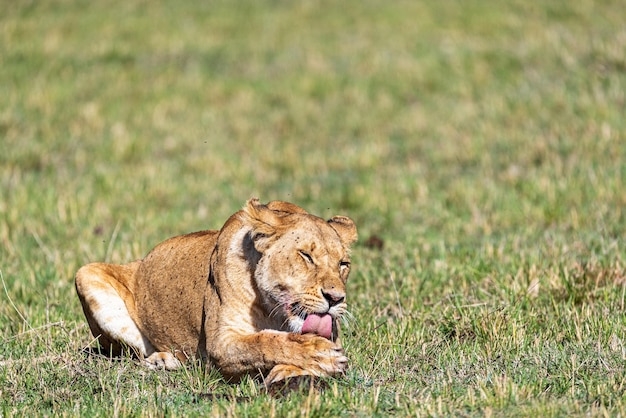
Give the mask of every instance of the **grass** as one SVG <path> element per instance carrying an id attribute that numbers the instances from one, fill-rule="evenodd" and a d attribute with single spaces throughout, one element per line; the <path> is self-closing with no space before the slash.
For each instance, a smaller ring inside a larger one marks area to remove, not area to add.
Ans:
<path id="1" fill-rule="evenodd" d="M 403 416 L 454 415 L 517 416 L 624 415 L 626 411 L 625 259 L 626 203 L 626 33 L 620 1 L 580 1 L 494 2 L 485 0 L 426 2 L 330 1 L 92 2 L 69 0 L 42 2 L 20 0 L 0 5 L 0 273 L 0 416 L 258 416 Z M 346 213 L 357 222 L 361 239 L 354 252 L 348 299 L 354 319 L 344 339 L 351 366 L 345 379 L 331 382 L 327 391 L 301 391 L 279 399 L 269 396 L 251 379 L 234 386 L 224 383 L 216 372 L 197 365 L 175 372 L 149 372 L 127 359 L 113 360 L 83 354 L 93 342 L 73 288 L 73 273 L 89 261 L 123 262 L 144 256 L 151 247 L 171 235 L 219 226 L 251 196 L 292 201 L 323 217 Z M 383 240 L 383 251 L 366 243 Z"/>

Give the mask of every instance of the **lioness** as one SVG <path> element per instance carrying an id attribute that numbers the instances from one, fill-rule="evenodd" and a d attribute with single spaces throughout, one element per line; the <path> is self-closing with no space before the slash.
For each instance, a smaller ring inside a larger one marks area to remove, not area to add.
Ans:
<path id="1" fill-rule="evenodd" d="M 154 248 L 144 259 L 121 265 L 100 263 L 87 264 L 79 269 L 75 279 L 76 289 L 91 331 L 105 351 L 117 354 L 129 348 L 151 368 L 175 369 L 188 358 L 196 355 L 218 368 L 227 380 L 236 381 L 246 374 L 263 373 L 268 384 L 293 376 L 331 376 L 343 373 L 348 362 L 338 341 L 338 321 L 346 309 L 346 283 L 350 270 L 349 246 L 358 239 L 354 222 L 348 217 L 336 216 L 326 221 L 291 203 L 277 201 L 264 205 L 251 198 L 242 210 L 232 215 L 220 230 L 197 232 L 168 239 Z"/>

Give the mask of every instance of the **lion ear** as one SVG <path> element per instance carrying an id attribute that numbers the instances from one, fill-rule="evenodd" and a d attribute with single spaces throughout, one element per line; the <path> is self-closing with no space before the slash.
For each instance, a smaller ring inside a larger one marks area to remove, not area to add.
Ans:
<path id="1" fill-rule="evenodd" d="M 269 208 L 265 205 L 261 204 L 257 198 L 252 198 L 247 202 L 242 211 L 241 219 L 244 224 L 251 227 L 251 237 L 258 252 L 262 252 L 273 242 L 273 238 L 281 224 L 281 220 L 277 213 Z"/>
<path id="2" fill-rule="evenodd" d="M 292 203 L 281 201 L 272 201 L 267 204 L 268 208 L 275 211 L 279 211 L 289 213 L 303 214 L 307 214 L 308 212 L 302 208 Z"/>
<path id="3" fill-rule="evenodd" d="M 329 225 L 337 232 L 340 238 L 344 245 L 349 246 L 355 242 L 358 238 L 357 229 L 355 224 L 351 218 L 344 216 L 335 216 L 328 220 Z"/>

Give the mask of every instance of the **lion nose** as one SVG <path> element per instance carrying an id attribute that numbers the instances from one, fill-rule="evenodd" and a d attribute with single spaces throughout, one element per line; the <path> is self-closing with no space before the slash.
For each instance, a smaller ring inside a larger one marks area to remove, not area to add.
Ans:
<path id="1" fill-rule="evenodd" d="M 331 289 L 329 290 L 322 290 L 322 293 L 324 297 L 328 302 L 330 307 L 332 307 L 343 302 L 345 299 L 345 293 L 341 291 Z"/>

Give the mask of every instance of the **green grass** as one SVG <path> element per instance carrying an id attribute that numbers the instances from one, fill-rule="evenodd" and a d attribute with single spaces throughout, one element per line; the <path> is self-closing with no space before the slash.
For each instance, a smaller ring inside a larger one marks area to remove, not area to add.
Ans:
<path id="1" fill-rule="evenodd" d="M 0 416 L 207 416 L 414 416 L 437 415 L 553 416 L 626 414 L 626 249 L 626 30 L 620 1 L 393 1 L 89 2 L 81 0 L 38 2 L 19 0 L 0 4 L 0 299 Z M 168 236 L 219 226 L 251 196 L 292 201 L 323 217 L 345 213 L 357 222 L 361 238 L 354 251 L 348 301 L 354 318 L 344 340 L 351 366 L 345 379 L 332 382 L 326 391 L 299 391 L 279 400 L 268 396 L 254 380 L 226 385 L 215 371 L 196 365 L 177 372 L 150 372 L 128 360 L 109 360 L 82 353 L 93 342 L 74 291 L 73 273 L 89 261 L 125 262 L 139 257 Z M 372 235 L 385 241 L 383 252 L 364 245 Z"/>

